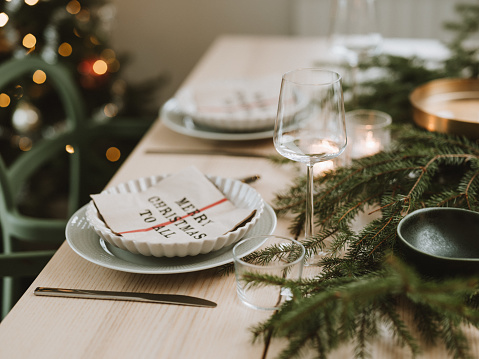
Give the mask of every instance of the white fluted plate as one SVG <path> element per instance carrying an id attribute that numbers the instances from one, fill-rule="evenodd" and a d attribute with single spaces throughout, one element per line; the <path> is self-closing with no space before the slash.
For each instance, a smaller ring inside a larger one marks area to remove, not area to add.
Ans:
<path id="1" fill-rule="evenodd" d="M 90 262 L 106 268 L 130 273 L 153 274 L 168 274 L 192 272 L 216 267 L 233 262 L 232 249 L 234 245 L 229 246 L 217 251 L 195 256 L 170 258 L 145 256 L 120 249 L 102 240 L 89 223 L 86 217 L 86 204 L 71 217 L 66 227 L 66 236 L 67 242 L 76 253 Z M 277 222 L 276 216 L 273 210 L 269 205 L 265 204 L 264 210 L 257 222 L 243 237 L 271 234 L 275 230 Z M 252 251 L 260 246 L 262 243 L 259 239 L 258 243 L 253 243 L 248 252 Z"/>
<path id="2" fill-rule="evenodd" d="M 188 241 L 159 241 L 153 242 L 147 239 L 141 238 L 132 240 L 115 233 L 107 226 L 98 210 L 91 200 L 87 207 L 86 216 L 93 228 L 102 239 L 117 247 L 130 252 L 147 256 L 164 257 L 176 257 L 193 256 L 218 250 L 239 241 L 258 220 L 264 209 L 264 202 L 259 193 L 249 185 L 237 180 L 215 176 L 206 176 L 226 198 L 239 208 L 248 209 L 255 212 L 251 219 L 234 230 L 216 237 L 209 237 L 199 240 L 192 238 Z M 136 179 L 105 189 L 102 193 L 114 194 L 127 193 L 138 193 L 144 191 L 158 183 L 169 175 L 155 175 Z"/>

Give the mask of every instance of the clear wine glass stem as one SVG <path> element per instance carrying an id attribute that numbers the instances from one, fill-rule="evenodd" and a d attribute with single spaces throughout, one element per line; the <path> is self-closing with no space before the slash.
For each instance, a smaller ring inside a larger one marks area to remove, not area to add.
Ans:
<path id="1" fill-rule="evenodd" d="M 310 163 L 307 166 L 307 184 L 306 207 L 305 230 L 305 239 L 309 240 L 313 236 L 314 218 L 314 210 L 313 199 L 314 195 L 313 188 L 314 182 L 313 184 L 314 179 L 313 168 L 314 164 Z"/>

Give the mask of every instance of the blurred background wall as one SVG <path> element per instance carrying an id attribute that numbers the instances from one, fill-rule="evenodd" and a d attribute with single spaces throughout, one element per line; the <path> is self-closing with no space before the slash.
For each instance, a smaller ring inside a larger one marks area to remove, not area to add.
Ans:
<path id="1" fill-rule="evenodd" d="M 125 73 L 128 79 L 139 81 L 165 72 L 169 77 L 169 84 L 162 89 L 160 102 L 173 95 L 175 91 L 216 37 L 222 34 L 255 34 L 278 35 L 327 36 L 329 26 L 331 0 L 144 0 L 111 0 L 116 7 L 116 17 L 112 32 L 112 45 L 120 52 L 128 52 L 132 57 Z M 376 0 L 379 22 L 384 37 L 421 37 L 443 39 L 446 33 L 443 27 L 443 21 L 454 19 L 454 6 L 459 3 L 474 2 L 478 0 Z"/>

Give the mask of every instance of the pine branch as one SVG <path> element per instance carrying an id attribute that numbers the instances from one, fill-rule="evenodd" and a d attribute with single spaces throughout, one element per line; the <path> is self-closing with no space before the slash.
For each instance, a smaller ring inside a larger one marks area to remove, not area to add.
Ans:
<path id="1" fill-rule="evenodd" d="M 297 357 L 303 348 L 310 347 L 316 350 L 318 357 L 325 358 L 341 344 L 354 342 L 356 357 L 368 357 L 369 341 L 380 334 L 379 327 L 383 323 L 391 330 L 399 346 L 407 347 L 414 356 L 422 352 L 422 344 L 431 345 L 442 342 L 451 356 L 457 358 L 470 357 L 468 343 L 463 331 L 464 324 L 479 328 L 479 281 L 475 278 L 461 278 L 434 280 L 424 278 L 399 260 L 397 244 L 397 227 L 402 218 L 416 209 L 427 207 L 456 207 L 479 211 L 479 143 L 465 137 L 433 133 L 410 126 L 412 114 L 408 96 L 411 91 L 419 85 L 438 78 L 464 76 L 477 76 L 479 72 L 478 48 L 467 47 L 466 42 L 472 33 L 479 31 L 479 4 L 467 4 L 456 7 L 461 19 L 446 26 L 457 33 L 449 45 L 452 57 L 432 69 L 427 67 L 425 61 L 415 58 L 408 59 L 392 56 L 378 56 L 360 65 L 365 69 L 376 67 L 385 73 L 384 79 L 364 82 L 356 107 L 380 110 L 391 114 L 395 122 L 393 128 L 395 141 L 388 151 L 354 161 L 350 166 L 338 168 L 314 179 L 314 210 L 317 235 L 304 241 L 309 256 L 324 248 L 326 241 L 328 254 L 321 259 L 322 273 L 315 278 L 299 281 L 286 281 L 265 276 L 253 276 L 248 279 L 256 285 L 284 285 L 294 293 L 293 300 L 286 303 L 266 321 L 252 329 L 256 339 L 269 335 L 288 339 L 289 345 L 282 354 L 282 358 Z M 300 238 L 304 227 L 306 177 L 300 171 L 295 183 L 276 196 L 275 206 L 278 216 L 288 215 L 293 217 L 290 227 L 291 233 L 295 238 Z M 357 232 L 351 230 L 354 219 L 368 208 L 372 208 L 379 217 Z M 404 320 L 401 311 L 413 320 Z M 272 252 L 264 257 L 273 258 Z M 348 110 L 353 104 L 346 104 Z"/>

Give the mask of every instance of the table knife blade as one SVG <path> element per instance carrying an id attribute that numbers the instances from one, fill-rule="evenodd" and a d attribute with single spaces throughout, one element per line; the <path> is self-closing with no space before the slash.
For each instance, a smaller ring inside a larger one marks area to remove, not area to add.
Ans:
<path id="1" fill-rule="evenodd" d="M 153 303 L 170 304 L 205 307 L 215 308 L 217 304 L 208 300 L 196 297 L 184 295 L 172 294 L 142 293 L 130 292 L 108 291 L 74 289 L 42 287 L 38 287 L 34 290 L 34 294 L 38 296 L 45 296 L 68 297 L 91 299 L 115 300 L 132 301 L 136 301 Z"/>

